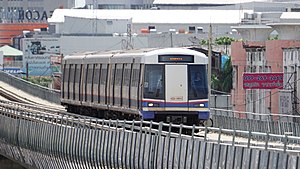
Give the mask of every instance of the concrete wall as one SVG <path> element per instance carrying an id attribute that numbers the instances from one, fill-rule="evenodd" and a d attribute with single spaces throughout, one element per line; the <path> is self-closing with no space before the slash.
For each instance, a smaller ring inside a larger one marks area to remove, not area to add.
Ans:
<path id="1" fill-rule="evenodd" d="M 0 81 L 2 81 L 8 84 L 33 95 L 42 99 L 55 103 L 60 104 L 60 91 L 56 90 L 52 90 L 38 85 L 33 84 L 29 82 L 19 78 L 17 78 L 11 75 L 4 72 L 0 71 Z"/>

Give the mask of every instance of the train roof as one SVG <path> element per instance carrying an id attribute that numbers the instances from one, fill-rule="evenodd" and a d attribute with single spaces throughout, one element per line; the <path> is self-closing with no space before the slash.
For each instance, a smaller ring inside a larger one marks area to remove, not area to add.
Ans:
<path id="1" fill-rule="evenodd" d="M 146 48 L 144 49 L 121 50 L 107 51 L 99 51 L 83 52 L 71 54 L 64 57 L 64 61 L 66 61 L 69 63 L 96 63 L 100 61 L 100 62 L 105 63 L 157 63 L 158 61 L 158 55 L 191 55 L 196 56 L 195 62 L 200 62 L 204 64 L 208 64 L 208 60 L 205 54 L 197 51 L 185 48 L 164 48 L 160 49 L 156 48 Z"/>

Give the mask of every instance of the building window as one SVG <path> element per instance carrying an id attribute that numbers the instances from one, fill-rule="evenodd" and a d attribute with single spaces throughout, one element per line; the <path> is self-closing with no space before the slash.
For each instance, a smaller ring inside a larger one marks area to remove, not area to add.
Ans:
<path id="1" fill-rule="evenodd" d="M 125 9 L 125 5 L 117 4 L 99 4 L 98 7 L 98 9 Z"/>
<path id="2" fill-rule="evenodd" d="M 107 23 L 107 25 L 113 25 L 113 21 L 108 20 Z"/>
<path id="3" fill-rule="evenodd" d="M 196 29 L 196 27 L 194 26 L 189 26 L 189 33 L 195 33 Z"/>

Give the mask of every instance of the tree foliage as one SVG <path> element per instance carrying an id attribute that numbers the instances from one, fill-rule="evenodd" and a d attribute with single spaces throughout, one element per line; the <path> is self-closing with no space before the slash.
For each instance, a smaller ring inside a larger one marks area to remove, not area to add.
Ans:
<path id="1" fill-rule="evenodd" d="M 270 40 L 279 40 L 279 36 L 277 35 L 273 36 L 271 36 L 267 39 Z"/>
<path id="2" fill-rule="evenodd" d="M 215 39 L 215 44 L 220 45 L 231 45 L 231 43 L 235 41 L 235 39 L 231 37 L 225 36 L 221 37 L 219 37 Z"/>
<path id="3" fill-rule="evenodd" d="M 224 67 L 225 68 L 221 70 L 219 74 L 213 74 L 212 77 L 212 88 L 219 91 L 226 92 L 230 92 L 232 88 L 232 70 L 231 58 L 230 58 L 225 62 Z"/>
<path id="4" fill-rule="evenodd" d="M 41 86 L 48 87 L 50 83 L 51 85 L 52 81 L 52 78 L 50 77 L 31 77 L 31 75 L 28 79 L 29 82 L 30 80 L 30 82 Z M 26 77 L 21 77 L 25 80 L 26 80 Z"/>

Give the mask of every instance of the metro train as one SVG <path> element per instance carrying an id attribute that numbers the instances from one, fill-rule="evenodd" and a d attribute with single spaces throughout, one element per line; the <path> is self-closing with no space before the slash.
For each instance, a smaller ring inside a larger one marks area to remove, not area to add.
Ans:
<path id="1" fill-rule="evenodd" d="M 124 50 L 105 52 L 89 52 L 72 54 L 64 57 L 62 63 L 62 71 L 61 102 L 69 112 L 109 119 L 128 119 L 161 121 L 165 122 L 202 125 L 210 119 L 208 92 L 207 70 L 208 60 L 205 54 L 190 49 L 182 48 L 165 48 L 163 49 L 146 49 Z"/>

